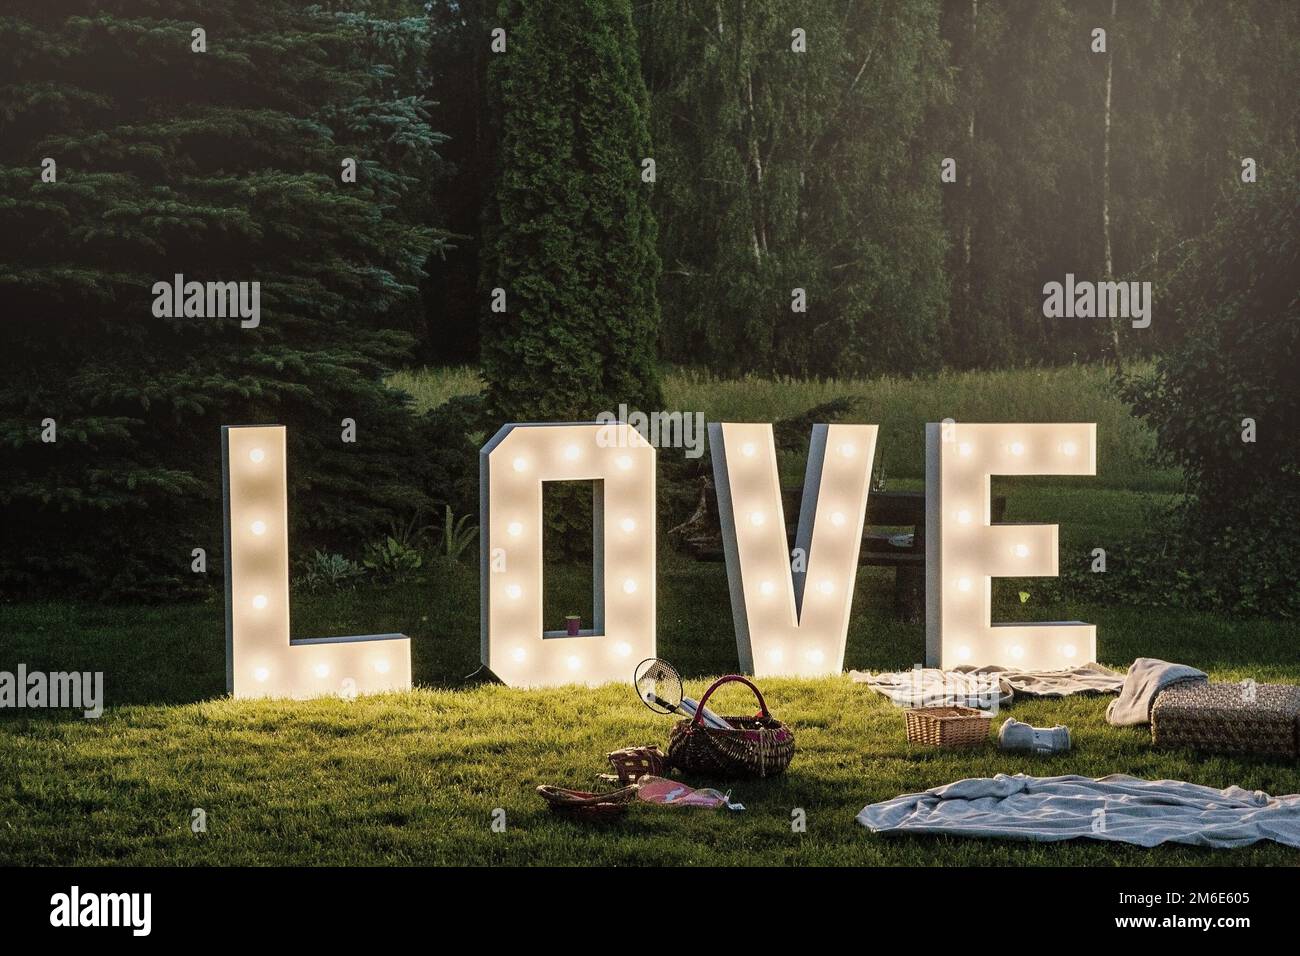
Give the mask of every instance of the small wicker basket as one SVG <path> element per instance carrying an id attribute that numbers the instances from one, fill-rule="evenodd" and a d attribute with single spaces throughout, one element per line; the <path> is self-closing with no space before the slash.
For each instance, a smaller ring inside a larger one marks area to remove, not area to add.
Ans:
<path id="1" fill-rule="evenodd" d="M 613 819 L 625 814 L 628 806 L 636 797 L 637 787 L 630 786 L 606 793 L 598 793 L 568 789 L 554 786 L 543 785 L 536 788 L 538 793 L 553 812 L 570 818 L 590 820 Z"/>
<path id="2" fill-rule="evenodd" d="M 975 746 L 987 742 L 992 716 L 990 712 L 959 706 L 929 707 L 907 709 L 905 715 L 908 742 L 943 747 Z"/>

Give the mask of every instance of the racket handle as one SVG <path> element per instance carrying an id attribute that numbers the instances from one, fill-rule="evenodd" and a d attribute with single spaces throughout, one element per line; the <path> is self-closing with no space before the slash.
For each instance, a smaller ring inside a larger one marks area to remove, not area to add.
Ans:
<path id="1" fill-rule="evenodd" d="M 735 729 L 732 725 L 706 707 L 701 715 L 701 720 L 714 729 Z M 697 702 L 689 698 L 682 698 L 681 709 L 687 711 L 693 720 L 700 708 Z"/>

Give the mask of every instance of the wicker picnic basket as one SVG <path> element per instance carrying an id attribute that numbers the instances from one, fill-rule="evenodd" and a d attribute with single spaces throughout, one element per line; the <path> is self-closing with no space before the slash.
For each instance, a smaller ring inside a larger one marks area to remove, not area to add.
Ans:
<path id="1" fill-rule="evenodd" d="M 1300 686 L 1275 684 L 1215 683 L 1200 681 L 1178 683 L 1161 690 L 1151 709 L 1152 744 L 1163 747 L 1185 747 L 1223 753 L 1248 753 L 1296 758 L 1300 753 Z"/>
<path id="2" fill-rule="evenodd" d="M 672 729 L 668 751 L 669 762 L 685 771 L 721 777 L 767 777 L 783 773 L 792 760 L 795 750 L 794 732 L 770 714 L 760 691 L 752 682 L 738 675 L 729 675 L 719 679 L 708 688 L 699 702 L 697 714 L 693 719 L 679 721 Z M 761 712 L 756 716 L 728 716 L 724 718 L 735 729 L 716 729 L 703 724 L 703 712 L 708 700 L 719 687 L 732 682 L 743 683 L 755 693 Z"/>
<path id="3" fill-rule="evenodd" d="M 906 710 L 905 715 L 908 742 L 943 747 L 957 747 L 978 745 L 987 741 L 992 716 L 989 712 L 967 707 L 949 706 L 913 708 Z"/>

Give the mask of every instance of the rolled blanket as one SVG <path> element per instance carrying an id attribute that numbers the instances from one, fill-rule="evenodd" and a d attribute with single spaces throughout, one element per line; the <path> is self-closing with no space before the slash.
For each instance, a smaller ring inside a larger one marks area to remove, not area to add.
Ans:
<path id="1" fill-rule="evenodd" d="M 1107 722 L 1116 726 L 1138 726 L 1150 723 L 1150 713 L 1156 697 L 1161 690 L 1174 683 L 1192 680 L 1204 681 L 1209 679 L 1206 673 L 1190 666 L 1171 663 L 1156 659 L 1139 658 L 1131 665 L 1118 698 L 1110 703 L 1107 709 Z"/>

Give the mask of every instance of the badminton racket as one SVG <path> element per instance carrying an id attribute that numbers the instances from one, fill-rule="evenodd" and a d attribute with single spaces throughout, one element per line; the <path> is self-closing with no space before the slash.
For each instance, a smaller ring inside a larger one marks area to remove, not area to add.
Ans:
<path id="1" fill-rule="evenodd" d="M 699 711 L 699 705 L 695 700 L 683 696 L 683 686 L 680 676 L 668 662 L 658 659 L 646 659 L 639 664 L 634 675 L 634 685 L 641 700 L 651 709 L 659 713 L 678 714 L 694 719 Z M 714 729 L 735 729 L 732 725 L 706 707 L 700 716 L 704 723 Z"/>

